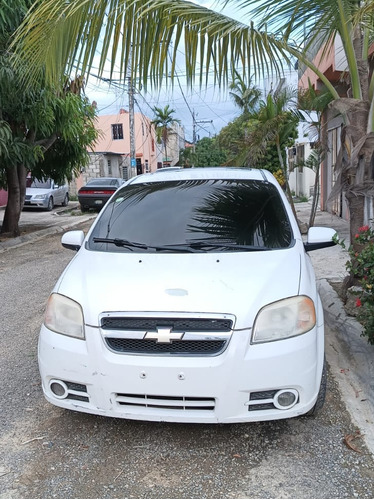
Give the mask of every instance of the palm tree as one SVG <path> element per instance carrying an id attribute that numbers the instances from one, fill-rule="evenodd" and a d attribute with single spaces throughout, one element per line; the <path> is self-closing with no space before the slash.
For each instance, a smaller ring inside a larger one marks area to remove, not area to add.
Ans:
<path id="1" fill-rule="evenodd" d="M 328 150 L 327 137 L 327 122 L 324 118 L 324 114 L 332 100 L 332 95 L 328 92 L 317 92 L 310 84 L 308 89 L 299 91 L 298 100 L 298 105 L 301 110 L 306 112 L 309 117 L 310 128 L 314 144 L 314 148 L 304 164 L 307 167 L 312 169 L 315 173 L 315 180 L 313 192 L 312 205 L 309 221 L 309 227 L 313 226 L 317 210 L 320 191 L 320 185 L 319 178 L 321 162 L 325 159 Z M 311 120 L 311 110 L 315 116 Z"/>
<path id="2" fill-rule="evenodd" d="M 291 192 L 288 181 L 287 168 L 284 157 L 285 147 L 290 140 L 294 141 L 294 136 L 299 120 L 299 116 L 297 112 L 288 110 L 297 94 L 290 88 L 284 88 L 277 92 L 268 94 L 266 100 L 261 102 L 257 111 L 251 114 L 249 122 L 251 128 L 246 138 L 247 160 L 250 165 L 258 163 L 261 160 L 270 144 L 275 146 L 279 163 L 279 167 L 282 171 L 285 182 L 286 194 L 295 215 L 296 215 Z"/>
<path id="3" fill-rule="evenodd" d="M 123 77 L 129 64 L 134 75 L 145 83 L 159 85 L 166 74 L 174 77 L 176 56 L 180 43 L 184 42 L 186 57 L 185 64 L 188 81 L 192 84 L 197 74 L 201 84 L 206 81 L 208 73 L 213 69 L 217 85 L 225 86 L 235 73 L 235 68 L 242 67 L 243 77 L 253 73 L 255 77 L 274 72 L 280 74 L 283 66 L 295 58 L 315 73 L 334 99 L 334 105 L 344 120 L 340 169 L 340 189 L 344 189 L 350 211 L 351 235 L 355 233 L 363 221 L 365 195 L 374 195 L 374 181 L 371 174 L 374 146 L 374 73 L 370 74 L 368 65 L 369 43 L 373 36 L 374 0 L 264 0 L 261 4 L 256 0 L 222 0 L 222 5 L 234 4 L 243 10 L 244 23 L 184 0 L 111 0 L 109 9 L 107 0 L 38 0 L 30 11 L 14 42 L 18 56 L 30 63 L 29 75 L 35 75 L 45 66 L 48 78 L 57 80 L 64 72 L 77 67 L 80 74 L 87 74 L 92 67 L 96 49 L 100 48 L 99 72 L 104 72 L 107 56 L 111 57 L 111 72 L 115 67 L 117 54 Z M 309 56 L 311 46 L 324 47 L 322 57 L 330 50 L 339 35 L 342 41 L 342 47 L 347 60 L 347 72 L 351 97 L 342 97 Z M 171 64 L 168 52 L 172 40 L 174 45 Z"/>
<path id="4" fill-rule="evenodd" d="M 230 85 L 230 90 L 229 94 L 235 103 L 246 115 L 253 111 L 257 109 L 260 97 L 262 93 L 260 89 L 253 85 L 252 84 L 252 80 L 250 77 L 247 85 L 245 81 L 241 75 L 236 71 L 234 79 Z"/>
<path id="5" fill-rule="evenodd" d="M 175 113 L 175 109 L 171 109 L 169 105 L 167 105 L 162 109 L 155 106 L 153 109 L 155 117 L 152 123 L 155 127 L 156 135 L 158 143 L 161 144 L 162 142 L 164 149 L 164 161 L 168 160 L 167 159 L 167 146 L 172 125 L 181 122 L 171 116 Z"/>

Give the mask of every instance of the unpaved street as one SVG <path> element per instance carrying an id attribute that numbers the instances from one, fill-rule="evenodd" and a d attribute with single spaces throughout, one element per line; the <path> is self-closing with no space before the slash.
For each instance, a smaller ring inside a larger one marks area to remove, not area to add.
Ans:
<path id="1" fill-rule="evenodd" d="M 306 417 L 277 422 L 218 426 L 136 422 L 98 417 L 71 412 L 54 407 L 44 400 L 40 385 L 37 361 L 37 339 L 47 297 L 63 268 L 74 255 L 61 247 L 59 234 L 0 254 L 0 295 L 1 299 L 0 374 L 1 427 L 0 448 L 0 498 L 288 498 L 374 498 L 374 464 L 346 411 L 334 380 L 329 378 L 327 401 L 322 412 L 315 419 Z M 350 448 L 343 440 L 351 435 Z"/>

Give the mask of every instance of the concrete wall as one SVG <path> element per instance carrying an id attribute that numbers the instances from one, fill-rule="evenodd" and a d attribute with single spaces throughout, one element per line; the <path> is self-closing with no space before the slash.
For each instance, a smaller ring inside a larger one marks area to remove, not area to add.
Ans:
<path id="1" fill-rule="evenodd" d="M 313 193 L 314 186 L 315 180 L 315 172 L 311 169 L 307 167 L 299 168 L 301 167 L 297 167 L 289 174 L 289 182 L 291 190 L 296 194 L 296 196 L 309 198 Z"/>
<path id="2" fill-rule="evenodd" d="M 129 113 L 122 108 L 117 115 L 102 115 L 97 117 L 96 122 L 96 127 L 100 135 L 92 150 L 96 153 L 112 153 L 121 155 L 128 158 L 130 154 L 130 138 Z M 150 119 L 140 113 L 135 113 L 134 118 L 134 127 L 136 158 L 141 166 L 144 173 L 148 164 L 148 171 L 156 171 L 159 162 L 162 162 L 162 152 L 156 141 L 155 131 Z M 119 136 L 117 131 L 121 131 Z"/>

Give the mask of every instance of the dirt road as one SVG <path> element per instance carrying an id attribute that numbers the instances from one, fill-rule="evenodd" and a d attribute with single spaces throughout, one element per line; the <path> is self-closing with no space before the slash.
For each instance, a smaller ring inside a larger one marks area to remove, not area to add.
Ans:
<path id="1" fill-rule="evenodd" d="M 44 400 L 41 390 L 37 362 L 37 339 L 47 297 L 63 268 L 74 255 L 60 246 L 60 236 L 54 235 L 31 244 L 0 254 L 0 290 L 2 317 L 0 344 L 0 399 L 1 403 L 0 474 L 0 498 L 374 498 L 374 464 L 346 410 L 334 380 L 329 378 L 327 400 L 323 411 L 315 418 L 300 418 L 284 421 L 218 426 L 137 422 L 91 416 L 67 411 L 52 406 Z"/>

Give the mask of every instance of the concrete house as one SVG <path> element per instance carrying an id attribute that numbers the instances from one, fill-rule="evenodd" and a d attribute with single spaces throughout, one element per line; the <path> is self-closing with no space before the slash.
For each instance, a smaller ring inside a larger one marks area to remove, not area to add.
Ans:
<path id="1" fill-rule="evenodd" d="M 163 156 L 163 167 L 172 167 L 176 165 L 179 160 L 180 152 L 185 146 L 185 136 L 184 127 L 175 121 L 171 126 L 168 135 L 167 146 L 166 151 L 167 157 Z M 164 147 L 163 152 L 164 154 Z"/>
<path id="2" fill-rule="evenodd" d="M 329 201 L 329 196 L 336 181 L 336 177 L 335 166 L 337 161 L 337 157 L 340 147 L 342 123 L 342 118 L 339 116 L 333 116 L 328 108 L 324 113 L 322 118 L 324 127 L 327 133 L 327 151 L 326 158 L 321 162 L 320 190 L 321 196 L 320 201 L 321 209 L 331 212 L 349 221 L 349 213 L 344 194 L 343 192 L 338 199 Z M 324 47 L 317 51 L 311 48 L 309 58 L 312 58 L 314 63 L 334 85 L 340 96 L 347 96 L 348 87 L 343 75 L 347 70 L 347 63 L 342 45 L 341 37 L 337 36 L 333 45 L 328 52 L 323 54 Z M 299 88 L 307 89 L 309 81 L 316 90 L 322 89 L 322 83 L 315 73 L 304 66 L 300 65 L 299 70 Z M 373 218 L 373 199 L 367 197 L 365 205 L 365 217 L 368 221 Z M 373 53 L 373 45 L 370 52 Z"/>
<path id="3" fill-rule="evenodd" d="M 157 170 L 162 167 L 162 151 L 156 140 L 154 127 L 149 118 L 139 113 L 134 113 L 134 127 L 136 158 L 136 166 L 130 167 L 130 135 L 129 112 L 121 108 L 118 114 L 101 115 L 96 118 L 96 127 L 99 132 L 98 139 L 90 152 L 90 164 L 82 170 L 81 175 L 70 184 L 70 195 L 76 195 L 80 187 L 84 185 L 90 178 L 105 177 L 120 177 L 126 180 L 136 175 Z"/>

